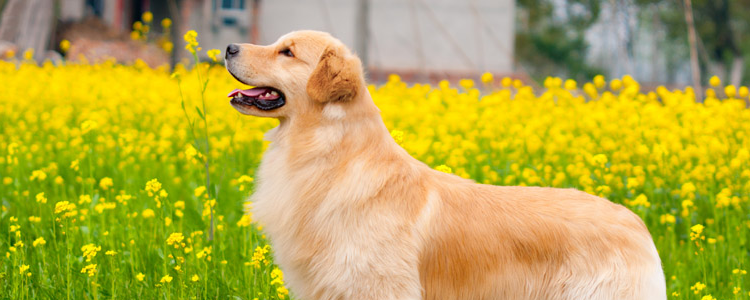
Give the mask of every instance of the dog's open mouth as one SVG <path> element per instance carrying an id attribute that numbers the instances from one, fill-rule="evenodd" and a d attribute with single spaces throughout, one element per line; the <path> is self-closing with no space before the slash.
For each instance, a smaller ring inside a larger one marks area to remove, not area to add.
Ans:
<path id="1" fill-rule="evenodd" d="M 231 97 L 230 104 L 235 105 L 254 106 L 262 110 L 270 110 L 278 108 L 285 104 L 285 97 L 279 90 L 269 87 L 255 87 L 255 88 L 243 90 L 239 89 L 234 90 L 227 95 Z"/>

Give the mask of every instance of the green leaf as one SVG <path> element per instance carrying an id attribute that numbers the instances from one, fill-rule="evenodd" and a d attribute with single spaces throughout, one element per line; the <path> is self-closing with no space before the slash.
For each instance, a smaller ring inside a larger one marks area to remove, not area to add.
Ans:
<path id="1" fill-rule="evenodd" d="M 195 107 L 195 108 L 197 112 L 201 118 L 202 119 L 205 121 L 206 120 L 205 117 L 202 112 L 198 106 Z"/>

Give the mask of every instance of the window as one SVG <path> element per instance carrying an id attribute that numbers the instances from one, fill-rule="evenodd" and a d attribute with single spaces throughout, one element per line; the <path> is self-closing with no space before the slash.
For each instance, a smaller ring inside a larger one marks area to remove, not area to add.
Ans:
<path id="1" fill-rule="evenodd" d="M 221 8 L 224 9 L 237 9 L 241 10 L 245 9 L 245 0 L 221 0 Z"/>

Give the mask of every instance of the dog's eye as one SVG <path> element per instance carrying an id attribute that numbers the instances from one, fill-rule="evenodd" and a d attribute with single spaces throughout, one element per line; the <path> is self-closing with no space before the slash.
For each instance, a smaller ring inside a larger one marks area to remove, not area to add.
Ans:
<path id="1" fill-rule="evenodd" d="M 294 57 L 294 55 L 290 49 L 289 48 L 282 50 L 278 53 L 284 55 L 288 57 Z"/>

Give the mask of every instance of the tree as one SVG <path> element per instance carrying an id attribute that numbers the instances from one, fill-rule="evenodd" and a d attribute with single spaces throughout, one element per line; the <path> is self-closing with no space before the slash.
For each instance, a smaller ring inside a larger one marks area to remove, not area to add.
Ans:
<path id="1" fill-rule="evenodd" d="M 518 6 L 515 54 L 519 63 L 535 77 L 554 75 L 575 78 L 580 80 L 589 79 L 602 71 L 587 64 L 585 60 L 588 46 L 584 34 L 591 25 L 596 22 L 599 16 L 601 0 L 577 0 L 565 1 L 543 0 L 518 0 Z"/>
<path id="2" fill-rule="evenodd" d="M 743 57 L 750 54 L 750 36 L 747 32 L 750 28 L 750 0 L 692 0 L 692 8 L 698 41 L 698 50 L 703 78 L 707 75 L 717 75 L 723 78 L 727 78 L 731 84 L 737 85 L 749 79 L 750 64 Z M 658 12 L 660 21 L 664 24 L 668 34 L 669 42 L 681 44 L 688 48 L 688 31 L 683 12 L 683 0 L 662 1 L 658 0 L 637 0 L 636 4 L 640 6 L 642 12 Z"/>

